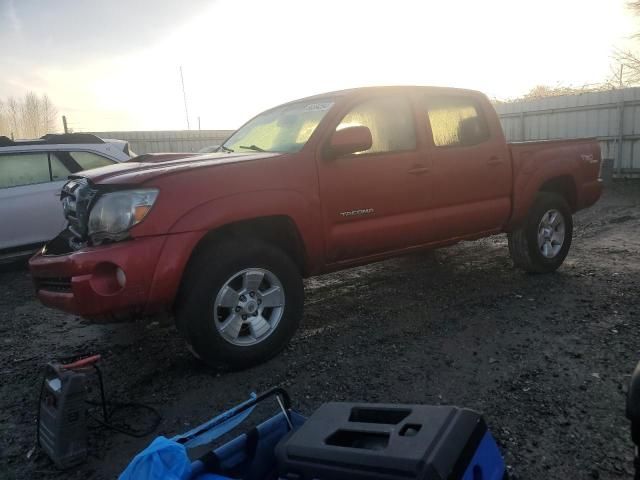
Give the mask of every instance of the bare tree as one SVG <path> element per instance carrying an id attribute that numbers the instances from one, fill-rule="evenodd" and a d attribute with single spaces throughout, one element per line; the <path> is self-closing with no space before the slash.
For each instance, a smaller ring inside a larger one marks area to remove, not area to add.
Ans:
<path id="1" fill-rule="evenodd" d="M 9 97 L 7 101 L 7 107 L 9 123 L 10 132 L 9 132 L 12 137 L 17 137 L 21 136 L 21 116 L 20 112 L 21 108 L 19 102 L 13 97 Z"/>
<path id="2" fill-rule="evenodd" d="M 49 97 L 45 94 L 40 97 L 33 92 L 28 92 L 21 101 L 13 97 L 7 98 L 5 102 L 0 101 L 0 135 L 4 135 L 16 138 L 36 138 L 48 133 L 56 131 L 56 124 L 57 110 Z"/>
<path id="3" fill-rule="evenodd" d="M 44 94 L 41 98 L 41 123 L 40 127 L 43 134 L 54 132 L 58 113 L 56 108 L 51 101 L 48 95 Z"/>
<path id="4" fill-rule="evenodd" d="M 9 123 L 6 106 L 4 101 L 0 100 L 0 135 L 6 135 L 9 131 Z"/>
<path id="5" fill-rule="evenodd" d="M 35 138 L 40 136 L 41 123 L 40 104 L 40 100 L 36 94 L 32 92 L 30 92 L 25 95 L 21 108 L 23 133 L 26 137 Z"/>
<path id="6" fill-rule="evenodd" d="M 614 62 L 611 67 L 612 72 L 608 82 L 613 88 L 621 88 L 640 84 L 640 57 L 630 50 L 616 50 L 613 56 Z"/>
<path id="7" fill-rule="evenodd" d="M 610 77 L 607 82 L 610 88 L 620 88 L 632 86 L 640 84 L 640 57 L 634 50 L 629 50 L 615 49 L 613 56 L 613 63 L 611 68 L 612 72 Z M 640 17 L 640 0 L 632 0 L 627 2 L 627 7 L 635 16 Z M 636 33 L 633 37 L 637 39 L 640 38 L 640 33 Z"/>
<path id="8" fill-rule="evenodd" d="M 493 99 L 494 103 L 508 103 L 526 100 L 531 100 L 566 95 L 575 95 L 584 93 L 601 91 L 612 89 L 607 82 L 603 84 L 585 85 L 580 87 L 576 87 L 563 85 L 550 86 L 546 85 L 537 85 L 520 97 L 506 100 L 501 100 Z"/>

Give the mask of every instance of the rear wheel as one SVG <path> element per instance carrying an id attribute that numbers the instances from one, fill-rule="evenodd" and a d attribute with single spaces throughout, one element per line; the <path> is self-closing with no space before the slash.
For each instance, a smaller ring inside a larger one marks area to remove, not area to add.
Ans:
<path id="1" fill-rule="evenodd" d="M 302 280 L 298 267 L 286 254 L 276 247 L 259 241 L 218 244 L 201 254 L 195 261 L 196 266 L 183 287 L 183 300 L 177 311 L 177 319 L 179 327 L 194 354 L 210 365 L 223 363 L 235 368 L 243 368 L 263 362 L 274 356 L 284 348 L 296 330 L 302 315 L 304 294 Z"/>
<path id="2" fill-rule="evenodd" d="M 517 230 L 508 235 L 509 250 L 514 264 L 528 272 L 537 273 L 545 273 L 557 270 L 564 261 L 569 251 L 572 239 L 573 225 L 571 211 L 564 198 L 557 194 L 546 192 L 540 192 L 522 226 Z"/>

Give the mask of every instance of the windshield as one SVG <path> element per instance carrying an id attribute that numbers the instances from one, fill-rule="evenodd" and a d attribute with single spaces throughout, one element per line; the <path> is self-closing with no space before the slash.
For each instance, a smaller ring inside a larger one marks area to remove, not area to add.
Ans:
<path id="1" fill-rule="evenodd" d="M 255 117 L 236 132 L 221 146 L 221 150 L 238 152 L 247 151 L 284 152 L 288 153 L 297 152 L 304 146 L 324 116 L 333 105 L 333 99 L 329 98 L 319 99 L 320 100 L 298 102 L 271 109 Z"/>

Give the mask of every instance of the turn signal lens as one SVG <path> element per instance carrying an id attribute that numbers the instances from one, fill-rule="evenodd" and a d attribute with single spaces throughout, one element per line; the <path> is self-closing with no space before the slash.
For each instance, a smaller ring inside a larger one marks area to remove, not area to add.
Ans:
<path id="1" fill-rule="evenodd" d="M 151 210 L 151 205 L 139 205 L 134 207 L 134 217 L 135 223 L 138 223 L 142 221 L 150 210 Z"/>

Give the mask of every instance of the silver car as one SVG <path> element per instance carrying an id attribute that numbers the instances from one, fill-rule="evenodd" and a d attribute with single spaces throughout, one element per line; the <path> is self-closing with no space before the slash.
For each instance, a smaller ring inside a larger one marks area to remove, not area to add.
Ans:
<path id="1" fill-rule="evenodd" d="M 66 226 L 59 198 L 61 189 L 70 174 L 129 160 L 133 154 L 125 141 L 101 139 L 91 134 L 50 134 L 36 140 L 14 140 L 0 136 L 0 262 L 27 255 L 57 235 Z"/>

